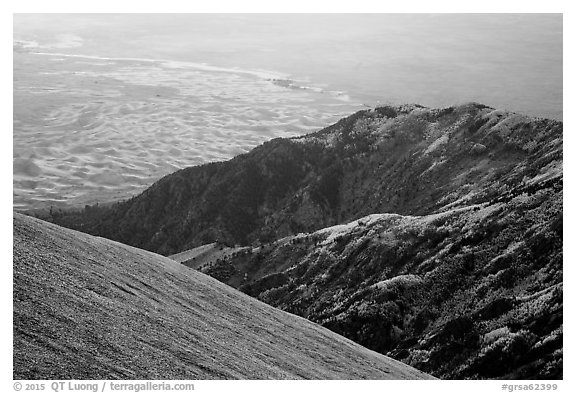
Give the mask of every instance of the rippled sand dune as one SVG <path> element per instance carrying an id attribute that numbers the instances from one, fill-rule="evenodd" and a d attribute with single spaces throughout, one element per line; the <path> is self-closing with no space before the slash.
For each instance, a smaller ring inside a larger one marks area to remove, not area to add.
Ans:
<path id="1" fill-rule="evenodd" d="M 47 53 L 37 53 L 22 50 L 14 52 L 14 125 L 13 138 L 14 208 L 21 209 L 74 206 L 126 198 L 140 192 L 162 176 L 182 168 L 212 161 L 223 160 L 244 152 L 269 139 L 303 134 L 322 127 L 359 108 L 360 104 L 341 94 L 284 80 L 285 76 L 255 71 L 216 68 L 204 65 L 140 59 L 115 59 Z"/>

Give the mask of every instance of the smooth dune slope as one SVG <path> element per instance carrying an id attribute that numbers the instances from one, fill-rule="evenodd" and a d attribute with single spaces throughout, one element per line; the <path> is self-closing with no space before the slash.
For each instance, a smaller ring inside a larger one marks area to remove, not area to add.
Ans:
<path id="1" fill-rule="evenodd" d="M 364 348 L 313 323 L 269 306 L 245 295 L 211 278 L 164 257 L 107 240 L 66 229 L 32 218 L 14 214 L 14 244 L 13 248 L 14 284 L 14 379 L 293 379 L 302 378 L 325 379 L 413 379 L 430 377 L 406 365 Z"/>

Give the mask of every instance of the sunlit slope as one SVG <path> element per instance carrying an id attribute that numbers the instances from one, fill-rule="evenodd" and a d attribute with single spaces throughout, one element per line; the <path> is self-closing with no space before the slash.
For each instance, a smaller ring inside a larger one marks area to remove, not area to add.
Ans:
<path id="1" fill-rule="evenodd" d="M 211 278 L 161 256 L 103 239 L 80 233 L 31 218 L 14 214 L 14 344 L 14 379 L 257 379 L 303 378 L 328 379 L 342 378 L 401 379 L 429 378 L 425 374 L 394 360 L 366 349 L 311 322 L 276 309 L 249 297 Z"/>

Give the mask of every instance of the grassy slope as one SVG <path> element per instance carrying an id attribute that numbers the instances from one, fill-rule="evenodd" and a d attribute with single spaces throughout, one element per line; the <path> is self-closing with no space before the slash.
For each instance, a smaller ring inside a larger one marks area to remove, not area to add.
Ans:
<path id="1" fill-rule="evenodd" d="M 83 234 L 21 215 L 14 214 L 14 379 L 184 379 L 285 378 L 412 379 L 429 377 L 410 367 L 364 348 L 315 324 L 257 301 L 211 278 L 161 256 L 103 239 Z"/>

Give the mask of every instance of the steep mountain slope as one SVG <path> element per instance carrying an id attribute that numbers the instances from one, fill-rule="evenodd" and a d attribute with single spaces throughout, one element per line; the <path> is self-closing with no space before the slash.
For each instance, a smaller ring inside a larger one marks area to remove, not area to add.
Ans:
<path id="1" fill-rule="evenodd" d="M 217 241 L 230 245 L 247 245 L 257 242 L 263 243 L 300 232 L 308 232 L 375 213 L 391 213 L 415 215 L 429 214 L 445 207 L 463 206 L 490 200 L 536 176 L 552 176 L 562 171 L 562 122 L 533 118 L 497 110 L 478 104 L 468 104 L 437 110 L 417 106 L 385 107 L 358 112 L 321 131 L 298 138 L 273 140 L 229 161 L 185 169 L 163 178 L 139 196 L 111 207 L 92 206 L 78 213 L 54 213 L 49 219 L 59 224 L 167 255 Z"/>
<path id="2" fill-rule="evenodd" d="M 161 256 L 110 241 L 79 233 L 15 213 L 14 220 L 14 370 L 13 379 L 138 379 L 331 378 L 375 378 L 382 379 L 429 378 L 424 374 L 401 363 L 371 351 L 306 320 L 261 303 L 211 278 Z"/>
<path id="3" fill-rule="evenodd" d="M 240 250 L 216 262 L 202 263 L 202 257 L 198 261 L 201 270 L 267 303 L 310 319 L 363 345 L 396 358 L 441 378 L 561 378 L 563 317 L 562 278 L 562 200 L 561 177 L 527 183 L 491 202 L 456 208 L 427 216 L 405 216 L 394 214 L 374 214 L 349 223 L 323 229 L 313 233 L 288 237 L 264 246 Z"/>

